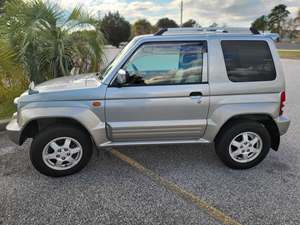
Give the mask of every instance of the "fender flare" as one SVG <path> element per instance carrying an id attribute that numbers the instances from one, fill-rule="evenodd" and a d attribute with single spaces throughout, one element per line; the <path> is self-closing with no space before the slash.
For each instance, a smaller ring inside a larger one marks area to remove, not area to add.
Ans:
<path id="1" fill-rule="evenodd" d="M 42 121 L 57 119 L 69 119 L 77 122 L 80 126 L 85 128 L 85 129 L 90 135 L 95 144 L 98 145 L 107 141 L 106 137 L 106 133 L 105 122 L 101 121 L 99 117 L 93 112 L 87 108 L 83 107 L 43 107 L 41 108 L 26 108 L 20 111 L 20 115 L 21 121 L 19 121 L 22 128 L 20 138 L 20 142 L 24 141 L 26 134 L 24 133 L 30 125 L 35 121 L 39 121 L 44 120 Z"/>

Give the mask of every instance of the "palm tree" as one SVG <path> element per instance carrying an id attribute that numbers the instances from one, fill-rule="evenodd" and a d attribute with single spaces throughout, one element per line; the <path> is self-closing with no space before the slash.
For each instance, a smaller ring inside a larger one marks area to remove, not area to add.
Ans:
<path id="1" fill-rule="evenodd" d="M 92 64 L 88 67 L 80 68 L 80 72 L 98 71 L 102 59 L 103 47 L 103 38 L 102 34 L 97 28 L 98 22 L 80 9 L 76 8 L 69 14 L 62 10 L 56 5 L 44 2 L 41 0 L 28 1 L 20 0 L 11 0 L 4 6 L 5 14 L 0 22 L 0 27 L 3 33 L 14 48 L 25 67 L 31 80 L 38 82 L 48 79 L 62 76 L 69 75 L 75 60 L 88 61 Z"/>
<path id="2" fill-rule="evenodd" d="M 8 42 L 4 40 L 0 39 L 0 103 L 9 97 L 12 97 L 8 94 L 11 93 L 20 94 L 28 84 L 28 81 L 26 77 L 22 67 L 20 66 L 19 62 L 16 61 L 16 56 L 14 51 L 9 46 Z"/>

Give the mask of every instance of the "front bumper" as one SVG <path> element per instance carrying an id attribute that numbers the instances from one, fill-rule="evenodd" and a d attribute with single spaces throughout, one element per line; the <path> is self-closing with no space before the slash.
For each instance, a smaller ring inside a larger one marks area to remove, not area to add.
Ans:
<path id="1" fill-rule="evenodd" d="M 282 135 L 286 133 L 288 129 L 290 124 L 290 120 L 286 117 L 284 116 L 280 116 L 276 118 L 275 121 L 279 130 L 280 135 Z"/>
<path id="2" fill-rule="evenodd" d="M 18 123 L 16 118 L 13 118 L 8 124 L 6 127 L 7 132 L 10 140 L 11 140 L 18 145 L 20 145 L 21 141 L 20 143 L 21 130 L 22 130 Z"/>

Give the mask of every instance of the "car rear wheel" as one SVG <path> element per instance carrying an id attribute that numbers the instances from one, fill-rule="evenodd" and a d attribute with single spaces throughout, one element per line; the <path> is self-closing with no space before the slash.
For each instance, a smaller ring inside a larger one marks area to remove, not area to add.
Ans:
<path id="1" fill-rule="evenodd" d="M 269 134 L 267 129 L 261 123 L 257 122 L 247 121 L 242 122 L 233 124 L 233 125 L 223 132 L 217 141 L 216 146 L 216 152 L 217 154 L 224 164 L 231 168 L 238 169 L 246 169 L 255 166 L 261 162 L 265 158 L 269 151 L 271 143 Z"/>
<path id="2" fill-rule="evenodd" d="M 48 176 L 64 176 L 72 174 L 77 172 L 84 168 L 90 159 L 92 154 L 92 143 L 89 135 L 85 132 L 78 128 L 69 126 L 65 127 L 59 126 L 53 126 L 55 127 L 50 127 L 44 131 L 38 134 L 34 139 L 31 145 L 30 153 L 30 157 L 33 165 L 38 171 Z"/>

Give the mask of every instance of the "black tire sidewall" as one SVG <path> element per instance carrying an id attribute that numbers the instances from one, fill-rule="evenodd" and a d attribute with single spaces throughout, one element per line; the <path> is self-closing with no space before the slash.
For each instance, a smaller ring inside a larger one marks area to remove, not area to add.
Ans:
<path id="1" fill-rule="evenodd" d="M 40 133 L 33 139 L 30 150 L 30 158 L 33 165 L 37 170 L 43 174 L 50 176 L 56 177 L 70 175 L 75 173 L 81 170 L 87 164 L 91 157 L 92 153 L 92 144 L 90 136 L 87 133 L 76 127 L 68 126 L 54 126 L 48 128 Z M 83 149 L 82 156 L 81 160 L 73 167 L 69 169 L 63 170 L 56 170 L 49 167 L 45 164 L 42 158 L 42 153 L 45 146 L 52 140 L 60 137 L 70 137 L 78 141 Z"/>
<path id="2" fill-rule="evenodd" d="M 261 162 L 265 158 L 269 151 L 271 146 L 271 139 L 268 130 L 264 126 L 264 125 L 258 122 L 241 122 L 234 124 L 222 133 L 220 138 L 216 144 L 216 152 L 219 157 L 223 162 L 223 163 L 231 168 L 236 169 L 247 169 L 255 166 Z M 261 137 L 263 144 L 262 150 L 258 156 L 253 160 L 249 162 L 245 163 L 240 163 L 232 159 L 229 153 L 229 146 L 234 137 L 243 132 L 252 132 L 257 134 Z"/>

